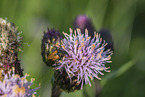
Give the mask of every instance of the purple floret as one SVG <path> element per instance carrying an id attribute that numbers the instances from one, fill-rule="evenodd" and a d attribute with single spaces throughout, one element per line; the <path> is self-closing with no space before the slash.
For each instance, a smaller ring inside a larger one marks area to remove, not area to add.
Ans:
<path id="1" fill-rule="evenodd" d="M 65 68 L 66 71 L 70 78 L 70 79 L 74 76 L 78 77 L 77 78 L 77 81 L 82 83 L 82 88 L 84 83 L 86 84 L 90 83 L 89 84 L 91 87 L 90 78 L 92 81 L 95 77 L 96 78 L 100 80 L 102 79 L 98 77 L 99 74 L 104 75 L 101 71 L 110 72 L 109 67 L 106 67 L 105 65 L 106 63 L 110 63 L 113 61 L 110 61 L 112 53 L 113 52 L 109 50 L 111 49 L 105 50 L 107 51 L 104 50 L 107 43 L 106 44 L 104 40 L 102 43 L 102 40 L 98 34 L 94 32 L 94 37 L 91 39 L 88 34 L 88 30 L 85 30 L 85 34 L 81 34 L 81 33 L 80 29 L 75 30 L 73 34 L 73 32 L 71 28 L 70 30 L 70 34 L 64 33 L 63 33 L 65 37 L 61 42 L 61 45 L 57 47 L 59 48 L 66 52 L 66 55 L 56 64 L 53 65 L 57 67 L 54 69 L 60 70 Z"/>

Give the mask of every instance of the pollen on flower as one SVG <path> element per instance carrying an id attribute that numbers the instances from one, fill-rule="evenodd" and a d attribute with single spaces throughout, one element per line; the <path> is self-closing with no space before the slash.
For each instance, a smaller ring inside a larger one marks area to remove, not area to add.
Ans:
<path id="1" fill-rule="evenodd" d="M 81 84 L 81 88 L 82 88 L 84 84 L 89 84 L 91 87 L 90 79 L 92 80 L 95 78 L 101 80 L 101 78 L 99 78 L 99 74 L 101 75 L 105 75 L 101 72 L 103 71 L 108 72 L 111 70 L 107 70 L 110 68 L 105 66 L 106 63 L 110 63 L 111 56 L 113 53 L 113 52 L 109 50 L 105 50 L 105 46 L 108 44 L 104 42 L 102 42 L 102 39 L 98 33 L 94 32 L 94 36 L 92 39 L 89 35 L 88 37 L 88 33 L 89 33 L 87 29 L 85 30 L 85 34 L 81 34 L 81 30 L 80 29 L 76 29 L 74 32 L 71 28 L 70 30 L 70 34 L 68 34 L 64 32 L 63 33 L 65 37 L 61 42 L 59 46 L 56 47 L 59 49 L 61 49 L 66 52 L 65 57 L 58 61 L 59 62 L 54 64 L 56 70 L 63 71 L 65 70 L 68 75 L 68 76 L 71 80 L 74 76 L 76 78 L 77 82 L 77 83 Z M 73 81 L 75 81 L 74 79 Z"/>
<path id="2" fill-rule="evenodd" d="M 57 55 L 58 51 L 57 50 L 55 51 L 48 56 L 48 60 L 53 59 L 51 60 L 55 60 L 59 59 L 59 56 Z"/>
<path id="3" fill-rule="evenodd" d="M 24 95 L 26 90 L 25 91 L 25 87 L 21 87 L 21 88 L 17 85 L 16 84 L 13 88 L 13 92 L 15 95 L 19 95 L 19 93 L 23 95 Z"/>
<path id="4" fill-rule="evenodd" d="M 96 45 L 94 44 L 92 44 L 91 47 L 91 51 L 95 49 Z"/>
<path id="5" fill-rule="evenodd" d="M 21 80 L 23 81 L 27 81 L 26 78 L 22 77 Z"/>
<path id="6" fill-rule="evenodd" d="M 35 81 L 35 78 L 31 78 L 31 82 Z"/>
<path id="7" fill-rule="evenodd" d="M 16 75 L 15 73 L 14 78 L 20 78 L 20 77 L 17 73 Z"/>
<path id="8" fill-rule="evenodd" d="M 6 97 L 30 97 L 34 94 L 36 94 L 36 93 L 35 91 L 41 86 L 36 87 L 38 88 L 31 89 L 30 87 L 33 83 L 34 79 L 31 80 L 31 82 L 27 81 L 26 77 L 29 75 L 27 73 L 25 76 L 21 77 L 17 74 L 16 75 L 14 71 L 15 71 L 13 67 L 13 70 L 7 71 L 10 73 L 5 74 L 4 72 L 3 74 L 4 76 L 0 82 L 0 93 L 2 97 L 6 95 Z"/>
<path id="9" fill-rule="evenodd" d="M 58 47 L 60 43 L 58 42 L 56 42 L 55 46 Z"/>

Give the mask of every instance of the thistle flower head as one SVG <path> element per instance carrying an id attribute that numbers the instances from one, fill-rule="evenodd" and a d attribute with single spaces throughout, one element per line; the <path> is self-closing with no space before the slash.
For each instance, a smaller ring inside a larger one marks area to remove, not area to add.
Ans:
<path id="1" fill-rule="evenodd" d="M 5 70 L 9 70 L 12 66 L 19 65 L 18 63 L 17 65 L 18 61 L 17 55 L 18 51 L 20 51 L 22 47 L 22 39 L 23 39 L 20 35 L 21 32 L 18 32 L 18 31 L 14 24 L 5 20 L 1 18 L 0 19 L 0 65 L 3 65 L 3 68 L 5 68 Z"/>
<path id="2" fill-rule="evenodd" d="M 7 74 L 3 73 L 4 74 L 4 78 L 3 76 L 2 81 L 0 81 L 0 97 L 30 97 L 35 94 L 37 93 L 35 91 L 40 87 L 34 88 L 36 89 L 31 89 L 30 87 L 33 83 L 34 79 L 31 79 L 31 82 L 27 81 L 26 77 L 30 75 L 26 74 L 25 76 L 21 77 L 17 74 L 15 74 L 14 70 L 15 72 L 14 67 L 12 71 L 10 69 L 10 72 L 9 70 Z"/>
<path id="3" fill-rule="evenodd" d="M 22 32 L 18 32 L 17 28 L 16 28 L 14 23 L 8 22 L 5 20 L 1 18 L 0 19 L 0 54 L 2 54 L 2 51 L 7 50 L 12 51 L 10 52 L 19 51 L 22 46 L 22 37 L 20 37 L 20 33 Z"/>
<path id="4" fill-rule="evenodd" d="M 45 33 L 44 31 L 44 35 L 42 41 L 41 49 L 41 53 L 43 60 L 47 65 L 48 66 L 50 66 L 51 67 L 55 60 L 59 59 L 58 51 L 56 50 L 55 45 L 59 45 L 60 43 L 61 36 L 59 32 L 60 31 L 58 31 L 54 29 L 49 30 L 48 28 L 48 31 Z"/>
<path id="5" fill-rule="evenodd" d="M 63 69 L 65 69 L 71 81 L 71 78 L 75 77 L 77 78 L 76 82 L 81 83 L 81 89 L 85 83 L 91 85 L 90 80 L 90 79 L 92 80 L 95 78 L 100 79 L 102 79 L 98 77 L 99 74 L 104 75 L 102 72 L 103 71 L 109 72 L 111 70 L 107 70 L 110 68 L 105 66 L 106 63 L 110 63 L 112 61 L 110 61 L 112 53 L 110 50 L 108 50 L 104 51 L 105 47 L 108 44 L 103 41 L 102 43 L 102 40 L 98 34 L 94 32 L 94 38 L 93 36 L 92 40 L 90 36 L 88 36 L 88 31 L 86 28 L 85 33 L 86 34 L 81 34 L 81 33 L 80 29 L 75 30 L 74 32 L 74 34 L 72 29 L 70 29 L 70 34 L 64 33 L 63 33 L 65 37 L 61 42 L 60 46 L 58 46 L 58 48 L 64 50 L 66 53 L 64 57 L 55 64 L 54 65 L 56 70 L 63 71 Z"/>

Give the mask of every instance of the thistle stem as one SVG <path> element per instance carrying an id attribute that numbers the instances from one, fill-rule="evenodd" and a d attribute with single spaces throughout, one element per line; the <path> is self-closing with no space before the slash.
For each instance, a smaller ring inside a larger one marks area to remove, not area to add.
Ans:
<path id="1" fill-rule="evenodd" d="M 60 87 L 55 84 L 53 84 L 52 88 L 52 92 L 51 97 L 60 97 L 60 96 L 62 92 L 63 91 L 59 88 Z"/>

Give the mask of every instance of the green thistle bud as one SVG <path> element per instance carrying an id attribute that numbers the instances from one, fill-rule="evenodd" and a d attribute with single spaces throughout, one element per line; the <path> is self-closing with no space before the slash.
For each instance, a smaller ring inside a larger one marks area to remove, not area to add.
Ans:
<path id="1" fill-rule="evenodd" d="M 42 41 L 41 49 L 41 53 L 43 60 L 47 65 L 47 66 L 52 67 L 54 67 L 52 65 L 54 64 L 56 60 L 60 58 L 61 54 L 60 56 L 59 50 L 56 49 L 56 46 L 60 44 L 60 41 L 62 37 L 61 36 L 59 32 L 60 31 L 57 31 L 54 29 L 49 30 L 48 28 L 48 31 L 45 33 L 44 31 L 44 35 Z"/>

